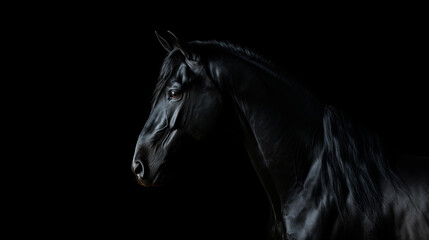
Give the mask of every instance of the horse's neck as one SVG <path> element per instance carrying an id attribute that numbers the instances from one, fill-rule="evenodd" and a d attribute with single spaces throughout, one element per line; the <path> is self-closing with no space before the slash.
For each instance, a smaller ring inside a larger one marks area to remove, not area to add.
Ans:
<path id="1" fill-rule="evenodd" d="M 210 69 L 212 76 L 218 83 L 225 96 L 229 97 L 240 126 L 240 134 L 254 166 L 269 196 L 275 212 L 278 218 L 282 215 L 280 207 L 288 198 L 287 194 L 296 182 L 300 171 L 312 153 L 309 147 L 316 129 L 321 129 L 323 107 L 301 87 L 276 76 L 265 68 L 236 58 L 223 60 L 211 62 Z"/>
<path id="2" fill-rule="evenodd" d="M 275 183 L 276 188 L 285 188 L 287 184 L 294 184 L 296 161 L 303 156 L 305 150 L 316 129 L 321 128 L 323 108 L 318 102 L 307 93 L 303 87 L 275 75 L 265 67 L 237 58 L 226 59 L 230 67 L 225 67 L 225 63 L 217 65 L 214 61 L 211 69 L 212 73 L 219 83 L 222 90 L 230 99 L 240 123 L 244 143 L 251 157 L 257 171 L 266 171 L 259 174 L 270 174 L 272 179 L 279 179 L 279 183 Z M 278 189 L 285 193 L 285 189 Z"/>

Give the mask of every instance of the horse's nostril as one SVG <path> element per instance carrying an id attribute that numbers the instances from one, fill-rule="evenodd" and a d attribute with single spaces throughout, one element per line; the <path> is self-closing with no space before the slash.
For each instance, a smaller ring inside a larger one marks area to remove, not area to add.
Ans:
<path id="1" fill-rule="evenodd" d="M 144 175 L 144 167 L 141 161 L 140 160 L 136 160 L 133 165 L 133 168 L 132 168 L 135 175 Z"/>
<path id="2" fill-rule="evenodd" d="M 140 160 L 134 160 L 132 164 L 132 170 L 136 177 L 138 183 L 143 186 L 149 186 L 148 179 L 147 181 L 148 174 L 145 174 L 145 168 L 143 164 Z"/>

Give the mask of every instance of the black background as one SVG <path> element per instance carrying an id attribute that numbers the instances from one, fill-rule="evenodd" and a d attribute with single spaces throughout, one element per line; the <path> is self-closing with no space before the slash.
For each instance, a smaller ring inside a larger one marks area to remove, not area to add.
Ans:
<path id="1" fill-rule="evenodd" d="M 16 80 L 25 75 L 25 81 L 18 80 L 17 85 L 25 85 L 23 92 L 29 99 L 25 104 L 25 123 L 21 125 L 25 136 L 30 136 L 30 141 L 16 140 L 19 144 L 31 142 L 24 156 L 31 159 L 25 169 L 32 173 L 24 181 L 33 191 L 18 190 L 25 195 L 27 210 L 17 216 L 18 222 L 37 224 L 33 231 L 46 235 L 63 235 L 104 237 L 116 235 L 123 238 L 164 239 L 173 237 L 197 239 L 204 239 L 208 236 L 256 239 L 264 234 L 268 215 L 268 204 L 262 188 L 241 146 L 232 138 L 226 138 L 217 146 L 195 146 L 195 151 L 177 161 L 198 162 L 198 167 L 187 165 L 170 185 L 158 188 L 143 188 L 136 183 L 130 168 L 136 141 L 149 113 L 151 96 L 165 53 L 154 35 L 155 30 L 162 34 L 169 29 L 184 41 L 201 40 L 225 40 L 252 49 L 281 66 L 300 81 L 323 101 L 343 109 L 353 118 L 379 134 L 384 141 L 393 148 L 415 155 L 428 155 L 427 76 L 427 26 L 417 6 L 318 6 L 292 7 L 246 10 L 239 8 L 224 12 L 216 8 L 209 14 L 204 6 L 191 11 L 167 4 L 160 8 L 136 6 L 99 5 L 95 6 L 54 6 L 55 11 L 33 11 L 14 31 L 23 37 L 12 37 L 21 47 L 16 61 L 23 61 L 27 67 L 18 71 Z"/>

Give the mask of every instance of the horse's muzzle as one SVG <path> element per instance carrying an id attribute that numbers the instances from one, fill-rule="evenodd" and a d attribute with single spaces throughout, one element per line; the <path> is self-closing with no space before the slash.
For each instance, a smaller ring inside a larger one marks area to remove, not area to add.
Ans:
<path id="1" fill-rule="evenodd" d="M 143 163 L 139 160 L 135 160 L 132 164 L 132 172 L 135 174 L 137 182 L 141 185 L 145 187 L 160 186 L 157 183 L 159 179 L 160 173 L 160 171 L 158 171 L 153 180 L 152 182 L 149 178 L 149 172 L 147 171 L 145 171 L 145 167 Z"/>

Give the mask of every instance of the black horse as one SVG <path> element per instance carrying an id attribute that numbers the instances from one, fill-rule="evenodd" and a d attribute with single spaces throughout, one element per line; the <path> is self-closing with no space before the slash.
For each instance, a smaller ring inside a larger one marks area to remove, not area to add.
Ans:
<path id="1" fill-rule="evenodd" d="M 158 185 L 162 183 L 164 167 L 170 163 L 172 154 L 180 148 L 185 147 L 182 143 L 186 137 L 203 142 L 227 118 L 244 146 L 269 198 L 272 210 L 272 226 L 269 233 L 271 239 L 429 239 L 429 159 L 397 155 L 387 152 L 376 135 L 360 125 L 349 120 L 345 113 L 331 106 L 324 105 L 296 82 L 280 74 L 280 70 L 253 52 L 225 42 L 209 41 L 196 41 L 183 44 L 170 31 L 168 40 L 156 34 L 161 44 L 168 52 L 163 64 L 154 95 L 151 113 L 138 139 L 131 168 L 142 186 Z"/>

